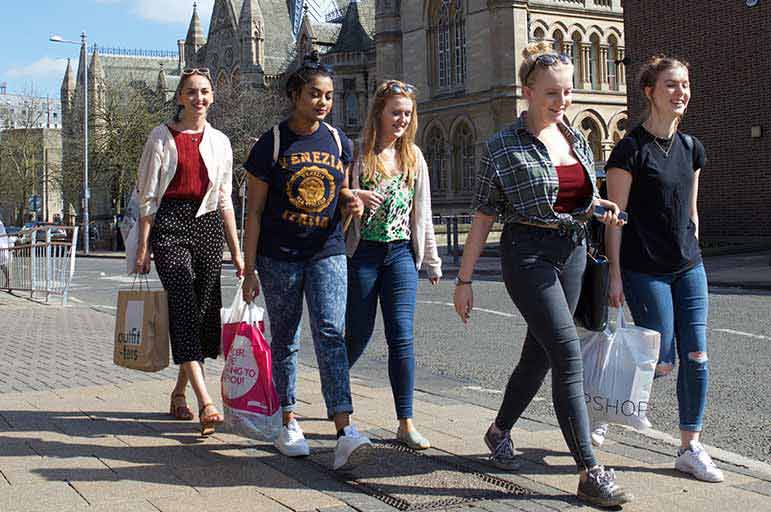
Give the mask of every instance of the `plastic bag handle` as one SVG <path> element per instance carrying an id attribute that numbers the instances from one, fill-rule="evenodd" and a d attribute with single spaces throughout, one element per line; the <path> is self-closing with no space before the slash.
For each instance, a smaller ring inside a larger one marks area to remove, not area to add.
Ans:
<path id="1" fill-rule="evenodd" d="M 625 319 L 623 306 L 622 307 L 617 308 L 616 326 L 616 330 L 624 328 L 627 326 Z"/>

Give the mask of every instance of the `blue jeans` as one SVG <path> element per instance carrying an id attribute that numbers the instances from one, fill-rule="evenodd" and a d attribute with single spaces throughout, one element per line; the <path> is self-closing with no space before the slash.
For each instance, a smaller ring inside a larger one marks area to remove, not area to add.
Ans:
<path id="1" fill-rule="evenodd" d="M 680 430 L 698 432 L 702 430 L 708 387 L 707 329 L 708 306 L 708 288 L 703 263 L 684 272 L 660 276 L 624 270 L 622 274 L 625 296 L 636 325 L 661 332 L 659 364 L 672 368 L 679 356 L 680 364 L 677 379 L 677 392 L 679 408 Z"/>
<path id="2" fill-rule="evenodd" d="M 552 395 L 555 411 L 564 439 L 579 469 L 589 469 L 597 464 L 591 444 L 588 412 L 584 401 L 583 366 L 580 342 L 573 318 L 580 294 L 586 262 L 586 246 L 583 240 L 573 240 L 556 230 L 513 224 L 506 224 L 501 241 L 501 263 L 504 281 L 509 295 L 527 323 L 527 332 L 519 362 L 510 377 L 495 423 L 501 429 L 511 429 L 539 390 L 548 371 L 552 370 Z"/>
<path id="3" fill-rule="evenodd" d="M 300 348 L 301 320 L 303 309 L 302 299 L 304 293 L 309 313 L 313 342 L 319 369 L 322 391 L 329 419 L 339 413 L 353 413 L 347 354 L 343 333 L 345 314 L 347 280 L 345 255 L 338 255 L 311 261 L 290 262 L 261 256 L 257 258 L 257 268 L 269 318 L 273 364 L 273 378 L 284 411 L 294 411 L 296 403 L 297 354 Z"/>
<path id="4" fill-rule="evenodd" d="M 418 276 L 410 241 L 384 243 L 362 240 L 348 265 L 348 303 L 346 317 L 346 337 L 349 365 L 353 365 L 363 353 L 372 336 L 378 299 L 380 303 L 388 349 L 388 370 L 398 419 L 412 418 L 415 362 L 413 329 Z"/>

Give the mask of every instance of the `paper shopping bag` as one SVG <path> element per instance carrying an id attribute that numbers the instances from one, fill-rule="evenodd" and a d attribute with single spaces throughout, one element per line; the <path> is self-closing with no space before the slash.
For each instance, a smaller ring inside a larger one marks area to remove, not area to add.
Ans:
<path id="1" fill-rule="evenodd" d="M 169 365 L 169 342 L 167 293 L 163 290 L 141 290 L 118 290 L 118 297 L 114 345 L 114 363 L 125 368 L 149 372 L 161 371 Z"/>

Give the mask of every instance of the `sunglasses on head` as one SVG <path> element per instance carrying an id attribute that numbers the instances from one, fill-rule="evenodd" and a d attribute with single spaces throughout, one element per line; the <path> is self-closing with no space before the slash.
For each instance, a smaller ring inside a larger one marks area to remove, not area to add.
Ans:
<path id="1" fill-rule="evenodd" d="M 187 68 L 182 71 L 182 74 L 186 76 L 191 75 L 197 75 L 195 74 L 202 75 L 208 77 L 210 77 L 210 70 L 207 68 Z"/>
<path id="2" fill-rule="evenodd" d="M 548 53 L 546 54 L 537 55 L 530 68 L 525 76 L 524 85 L 528 84 L 528 79 L 534 70 L 537 64 L 545 67 L 550 67 L 558 63 L 567 65 L 573 63 L 568 55 L 560 53 Z"/>
<path id="3" fill-rule="evenodd" d="M 380 92 L 380 95 L 393 94 L 414 95 L 417 93 L 417 89 L 413 86 L 409 84 L 401 84 L 396 82 L 392 82 L 387 85 L 387 87 Z"/>

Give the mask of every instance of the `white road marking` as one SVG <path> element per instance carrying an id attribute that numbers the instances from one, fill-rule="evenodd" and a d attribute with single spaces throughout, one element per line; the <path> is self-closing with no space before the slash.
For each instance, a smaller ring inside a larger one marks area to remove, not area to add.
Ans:
<path id="1" fill-rule="evenodd" d="M 473 311 L 477 311 L 508 318 L 512 318 L 516 317 L 516 315 L 509 313 L 502 312 L 488 309 L 474 307 Z M 417 301 L 418 303 L 427 304 L 441 305 L 448 306 L 454 308 L 454 303 L 449 303 L 437 301 Z"/>
<path id="2" fill-rule="evenodd" d="M 720 332 L 739 336 L 743 336 L 755 339 L 767 340 L 771 340 L 771 337 L 767 336 L 729 329 L 716 328 L 711 330 L 715 332 Z M 474 310 L 508 318 L 514 318 L 516 315 L 509 313 L 493 310 L 481 308 L 474 308 Z M 454 304 L 452 303 L 437 301 L 420 301 L 419 299 L 418 303 L 448 306 L 454 308 Z"/>
<path id="3" fill-rule="evenodd" d="M 113 276 L 100 277 L 100 280 L 108 280 L 131 284 L 135 282 L 135 279 L 138 283 L 141 280 L 133 276 L 123 275 L 115 275 Z M 147 281 L 148 282 L 160 282 L 160 279 L 151 278 L 142 278 L 141 281 L 143 282 Z"/>
<path id="4" fill-rule="evenodd" d="M 748 337 L 756 339 L 767 340 L 771 340 L 771 337 L 767 336 L 760 335 L 729 329 L 711 329 L 716 332 L 721 332 L 735 335 Z"/>

